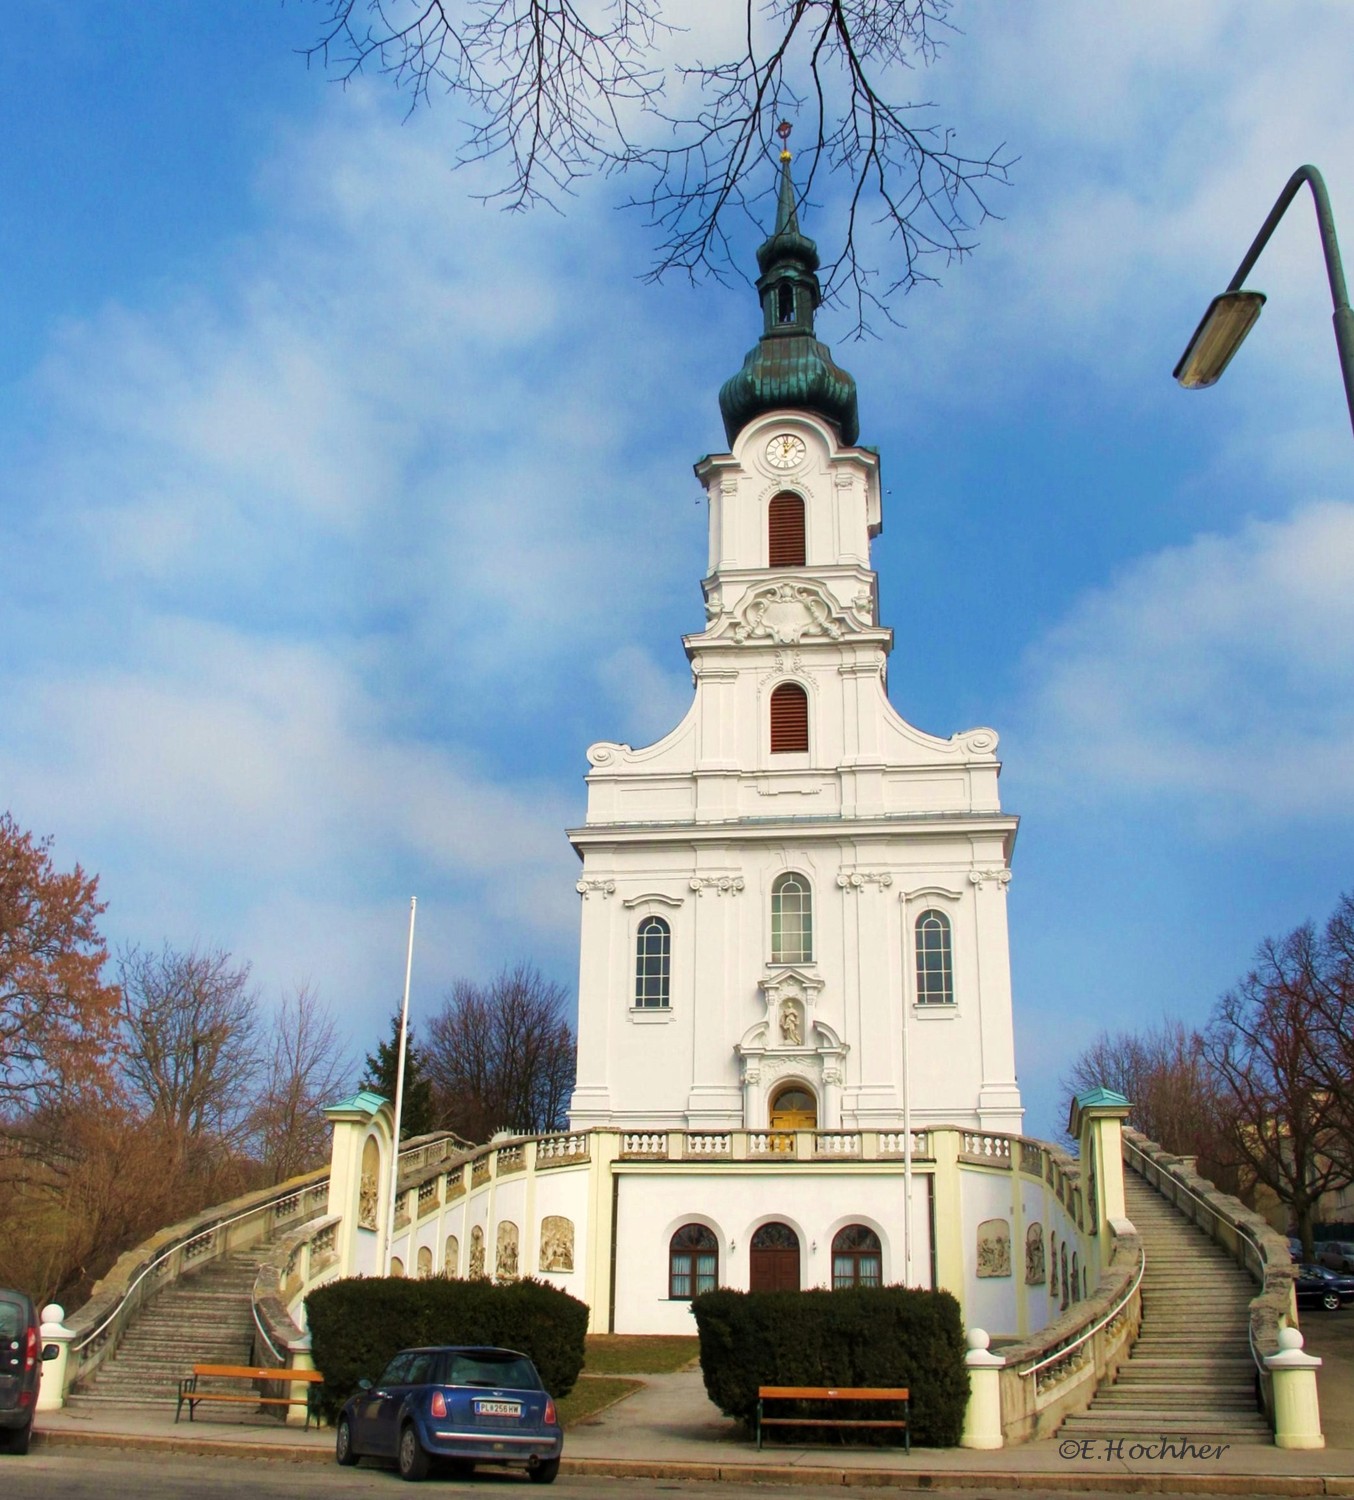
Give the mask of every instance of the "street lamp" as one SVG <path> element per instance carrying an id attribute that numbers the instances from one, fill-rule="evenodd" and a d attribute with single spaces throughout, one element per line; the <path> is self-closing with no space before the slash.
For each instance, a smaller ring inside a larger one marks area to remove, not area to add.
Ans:
<path id="1" fill-rule="evenodd" d="M 1303 182 L 1311 187 L 1332 296 L 1334 329 L 1351 422 L 1354 427 L 1354 316 L 1350 304 L 1327 191 L 1319 170 L 1306 164 L 1293 173 L 1224 293 L 1214 298 L 1175 369 L 1174 378 L 1185 388 L 1194 389 L 1210 386 L 1218 380 L 1259 315 L 1266 299 L 1262 293 L 1242 290 L 1242 285 Z"/>

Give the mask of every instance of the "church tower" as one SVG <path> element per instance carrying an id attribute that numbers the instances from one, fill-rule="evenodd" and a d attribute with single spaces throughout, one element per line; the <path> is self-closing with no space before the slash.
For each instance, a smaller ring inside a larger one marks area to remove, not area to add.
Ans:
<path id="1" fill-rule="evenodd" d="M 944 1123 L 1018 1133 L 1022 1112 L 1015 1078 L 1006 904 L 1017 819 L 1000 810 L 996 732 L 980 727 L 942 740 L 910 726 L 889 704 L 885 682 L 893 632 L 881 625 L 869 544 L 882 528 L 879 455 L 860 445 L 855 383 L 815 335 L 819 253 L 799 227 L 788 151 L 783 153 L 776 227 L 758 251 L 763 334 L 719 396 L 729 451 L 703 458 L 694 469 L 708 496 L 709 562 L 703 583 L 706 628 L 684 638 L 696 690 L 688 714 L 664 739 L 640 749 L 604 741 L 589 747 L 587 822 L 569 835 L 582 860 L 578 1072 L 570 1124 L 636 1130 L 899 1129 L 908 1106 L 913 1129 Z"/>

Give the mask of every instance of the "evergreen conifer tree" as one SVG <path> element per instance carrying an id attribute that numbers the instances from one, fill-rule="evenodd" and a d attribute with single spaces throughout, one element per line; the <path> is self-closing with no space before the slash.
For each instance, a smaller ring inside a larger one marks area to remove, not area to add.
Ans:
<path id="1" fill-rule="evenodd" d="M 410 1024 L 406 1052 L 400 1135 L 402 1140 L 429 1133 L 437 1128 L 431 1082 L 423 1075 L 421 1054 L 414 1043 L 413 1028 Z M 376 1052 L 368 1055 L 360 1087 L 374 1091 L 393 1103 L 395 1099 L 399 1049 L 400 1013 L 397 1009 L 392 1016 L 390 1039 L 378 1041 Z"/>

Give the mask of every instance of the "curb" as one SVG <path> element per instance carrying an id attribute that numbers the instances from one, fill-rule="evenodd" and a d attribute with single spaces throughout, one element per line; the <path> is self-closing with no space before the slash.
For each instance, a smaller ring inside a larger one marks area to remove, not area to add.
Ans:
<path id="1" fill-rule="evenodd" d="M 1123 1494 L 1354 1497 L 1354 1476 L 1300 1476 L 1265 1474 L 1191 1474 L 1107 1472 L 1090 1468 L 1071 1471 L 1034 1471 L 1026 1473 L 917 1469 L 870 1469 L 576 1458 L 563 1457 L 561 1474 L 626 1479 L 658 1479 L 806 1487 L 892 1488 L 905 1491 L 972 1490 Z M 49 1450 L 66 1447 L 100 1448 L 328 1465 L 334 1462 L 330 1447 L 307 1446 L 101 1432 L 37 1431 L 33 1434 L 34 1449 Z"/>

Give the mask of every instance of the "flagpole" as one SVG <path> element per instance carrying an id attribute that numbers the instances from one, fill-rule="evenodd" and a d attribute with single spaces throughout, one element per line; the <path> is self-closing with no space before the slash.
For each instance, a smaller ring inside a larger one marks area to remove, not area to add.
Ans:
<path id="1" fill-rule="evenodd" d="M 905 1286 L 914 1286 L 912 1230 L 912 1192 L 913 1184 L 909 1038 L 908 1029 L 908 1013 L 910 1006 L 905 995 L 902 1010 L 903 1119 L 904 1201 L 903 1205 Z"/>
<path id="2" fill-rule="evenodd" d="M 410 906 L 406 969 L 399 1036 L 395 1085 L 393 1139 L 385 1251 L 381 1273 L 387 1276 L 391 1274 L 397 1201 L 398 1167 L 407 1045 L 408 1015 L 416 909 L 416 897 L 411 897 Z"/>

